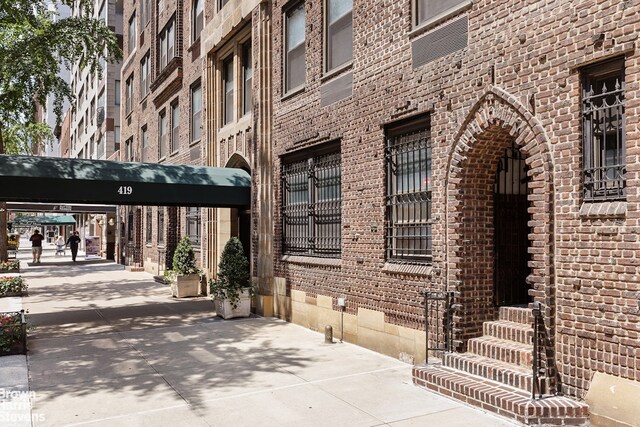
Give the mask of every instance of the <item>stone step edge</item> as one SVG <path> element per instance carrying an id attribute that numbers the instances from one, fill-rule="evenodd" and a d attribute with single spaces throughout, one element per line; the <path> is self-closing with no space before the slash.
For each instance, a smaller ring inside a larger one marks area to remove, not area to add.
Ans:
<path id="1" fill-rule="evenodd" d="M 532 400 L 530 394 L 521 390 L 480 377 L 470 374 L 458 373 L 450 368 L 434 365 L 428 366 L 414 366 L 412 374 L 414 384 L 471 405 L 518 421 L 527 425 L 582 425 L 587 426 L 589 421 L 589 408 L 585 403 L 579 402 L 566 397 L 548 397 L 538 400 Z M 430 372 L 440 381 L 434 382 L 427 380 Z M 460 391 L 456 391 L 451 388 L 451 383 L 458 385 Z M 474 387 L 482 387 L 486 390 L 473 392 Z M 445 374 L 448 378 L 438 377 L 438 373 Z M 506 408 L 501 404 L 506 401 Z"/>
<path id="2" fill-rule="evenodd" d="M 522 390 L 531 392 L 533 375 L 530 369 L 474 354 L 464 353 L 446 353 L 442 359 L 442 366 L 468 373 L 479 377 L 484 378 Z M 546 377 L 542 377 L 540 381 L 542 389 L 546 391 Z M 485 372 L 493 371 L 490 376 L 485 376 Z"/>

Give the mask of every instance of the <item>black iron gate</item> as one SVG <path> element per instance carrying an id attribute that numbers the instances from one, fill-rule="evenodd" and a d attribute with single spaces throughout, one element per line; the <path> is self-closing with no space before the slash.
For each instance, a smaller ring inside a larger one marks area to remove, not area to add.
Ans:
<path id="1" fill-rule="evenodd" d="M 495 302 L 499 306 L 525 304 L 529 302 L 528 289 L 526 279 L 530 272 L 528 265 L 529 258 L 528 249 L 529 245 L 527 172 L 525 160 L 515 142 L 505 152 L 504 156 L 500 159 L 496 176 L 494 199 L 494 270 Z"/>

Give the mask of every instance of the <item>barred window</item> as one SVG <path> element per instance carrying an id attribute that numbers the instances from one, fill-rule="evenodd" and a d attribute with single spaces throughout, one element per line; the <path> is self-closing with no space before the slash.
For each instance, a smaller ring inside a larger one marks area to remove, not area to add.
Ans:
<path id="1" fill-rule="evenodd" d="M 312 153 L 310 157 L 288 163 L 282 165 L 283 220 L 283 254 L 323 257 L 339 257 L 341 252 L 341 158 L 338 145 L 333 143 L 326 151 Z"/>
<path id="2" fill-rule="evenodd" d="M 585 69 L 583 75 L 583 98 L 582 102 L 583 132 L 584 186 L 584 197 L 586 201 L 603 200 L 615 200 L 624 199 L 626 194 L 626 188 L 625 132 L 624 128 L 625 120 L 624 97 L 624 60 L 616 60 Z"/>
<path id="3" fill-rule="evenodd" d="M 165 233 L 164 216 L 164 207 L 158 207 L 157 216 L 157 226 L 158 244 L 160 245 L 165 243 L 165 239 L 164 237 Z"/>
<path id="4" fill-rule="evenodd" d="M 388 260 L 415 263 L 430 263 L 432 259 L 432 245 L 431 200 L 432 193 L 431 178 L 432 173 L 431 140 L 429 123 L 422 120 L 418 123 L 414 122 L 410 124 L 388 130 L 385 155 L 387 176 L 386 203 L 386 256 Z"/>
<path id="5" fill-rule="evenodd" d="M 200 209 L 197 207 L 187 207 L 186 217 L 187 233 L 192 245 L 199 246 L 201 241 L 200 227 L 201 223 Z"/>
<path id="6" fill-rule="evenodd" d="M 152 208 L 147 206 L 146 211 L 146 243 L 151 245 L 153 236 L 152 229 Z"/>

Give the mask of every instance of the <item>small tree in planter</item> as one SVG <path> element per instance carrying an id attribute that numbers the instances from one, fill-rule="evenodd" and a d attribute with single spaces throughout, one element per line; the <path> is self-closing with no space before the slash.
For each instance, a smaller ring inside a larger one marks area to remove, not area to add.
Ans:
<path id="1" fill-rule="evenodd" d="M 195 296 L 199 296 L 200 270 L 196 267 L 195 253 L 188 237 L 184 236 L 179 242 L 174 253 L 172 265 L 172 269 L 165 272 L 165 281 L 171 282 L 172 295 L 179 298 Z"/>
<path id="2" fill-rule="evenodd" d="M 210 291 L 215 304 L 217 314 L 226 319 L 236 317 L 248 317 L 250 314 L 250 300 L 253 290 L 251 286 L 248 260 L 244 254 L 242 244 L 238 238 L 232 237 L 226 244 L 221 256 L 216 280 L 210 280 Z"/>

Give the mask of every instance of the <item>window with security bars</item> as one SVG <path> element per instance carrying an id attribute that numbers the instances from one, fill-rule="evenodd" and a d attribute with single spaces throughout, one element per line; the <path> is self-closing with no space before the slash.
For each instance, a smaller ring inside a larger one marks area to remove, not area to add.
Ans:
<path id="1" fill-rule="evenodd" d="M 625 121 L 624 90 L 624 61 L 620 59 L 585 69 L 583 73 L 583 94 L 582 103 L 583 137 L 584 185 L 584 197 L 586 201 L 609 200 L 617 200 L 624 199 L 626 195 L 625 133 L 624 129 Z"/>
<path id="2" fill-rule="evenodd" d="M 393 262 L 428 263 L 432 262 L 432 188 L 431 184 L 432 168 L 431 137 L 429 123 L 424 119 L 419 122 L 388 129 L 385 156 L 387 178 L 386 189 L 386 259 Z"/>
<path id="3" fill-rule="evenodd" d="M 338 146 L 333 151 L 321 154 L 316 154 L 304 159 L 282 164 L 282 182 L 283 206 L 282 210 L 283 232 L 283 253 L 290 255 L 325 257 L 339 257 L 341 253 L 341 158 Z"/>
<path id="4" fill-rule="evenodd" d="M 197 207 L 188 207 L 186 214 L 186 220 L 187 234 L 193 246 L 199 246 L 201 241 L 201 235 L 200 230 L 201 222 L 200 209 Z"/>
<path id="5" fill-rule="evenodd" d="M 147 206 L 146 211 L 146 221 L 145 219 L 146 225 L 146 230 L 145 235 L 147 244 L 151 244 L 153 239 L 152 224 L 152 208 Z"/>

